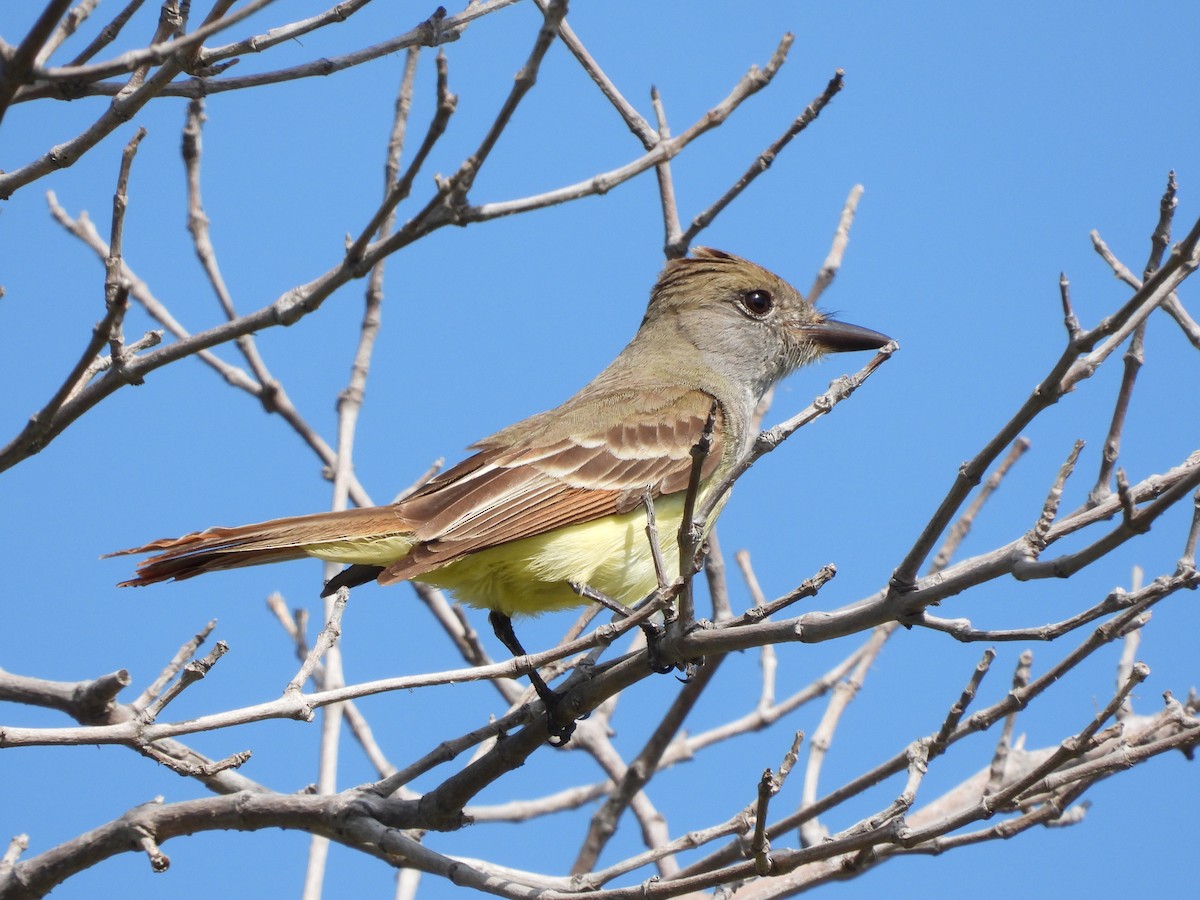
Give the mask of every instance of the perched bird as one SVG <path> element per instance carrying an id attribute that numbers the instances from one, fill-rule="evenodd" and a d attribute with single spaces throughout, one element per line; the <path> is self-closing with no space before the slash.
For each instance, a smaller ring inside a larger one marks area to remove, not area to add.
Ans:
<path id="1" fill-rule="evenodd" d="M 634 338 L 607 368 L 562 405 L 520 421 L 473 445 L 476 452 L 393 505 L 313 514 L 236 527 L 218 527 L 110 554 L 153 553 L 122 586 L 138 586 L 215 571 L 310 556 L 350 565 L 326 585 L 325 593 L 375 580 L 384 585 L 412 579 L 447 589 L 466 604 L 487 609 L 497 634 L 514 655 L 524 652 L 512 631 L 511 617 L 586 604 L 576 587 L 584 584 L 625 605 L 644 599 L 659 584 L 645 529 L 647 496 L 652 500 L 668 571 L 679 571 L 677 540 L 692 466 L 692 452 L 712 414 L 711 447 L 701 466 L 700 499 L 727 474 L 754 442 L 753 412 L 766 391 L 787 374 L 832 352 L 878 349 L 890 341 L 884 334 L 827 318 L 782 279 L 751 262 L 718 250 L 696 247 L 691 257 L 670 261 L 654 286 L 645 316 Z M 549 709 L 555 696 L 537 677 L 533 683 Z M 555 726 L 551 715 L 551 734 L 565 740 L 573 726 Z"/>

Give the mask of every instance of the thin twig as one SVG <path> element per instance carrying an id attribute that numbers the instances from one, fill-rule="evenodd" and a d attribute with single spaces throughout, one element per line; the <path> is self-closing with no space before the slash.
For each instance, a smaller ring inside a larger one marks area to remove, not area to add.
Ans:
<path id="1" fill-rule="evenodd" d="M 770 769 L 765 769 L 759 781 L 755 816 L 755 825 L 750 852 L 755 864 L 755 871 L 761 878 L 770 875 L 773 868 L 773 862 L 770 855 L 770 843 L 767 835 L 766 822 L 770 799 L 779 789 L 778 781 Z"/>
<path id="2" fill-rule="evenodd" d="M 100 0 L 81 0 L 58 24 L 53 33 L 38 53 L 35 62 L 36 66 L 41 67 L 58 48 L 75 33 L 78 27 L 92 14 Z"/>
<path id="3" fill-rule="evenodd" d="M 981 682 L 987 674 L 996 655 L 994 650 L 988 648 L 984 653 L 958 699 L 951 707 L 940 729 L 934 736 L 928 747 L 928 758 L 936 757 L 945 751 L 949 737 L 954 732 L 966 711 L 974 700 Z"/>
<path id="4" fill-rule="evenodd" d="M 799 601 L 816 595 L 826 583 L 836 576 L 837 572 L 836 566 L 831 563 L 823 567 L 812 577 L 803 581 L 800 585 L 775 600 L 753 607 L 745 612 L 734 624 L 744 624 L 762 621 Z"/>
<path id="5" fill-rule="evenodd" d="M 1142 633 L 1140 623 L 1138 627 L 1132 628 L 1125 633 L 1123 640 L 1122 652 L 1117 664 L 1116 677 L 1118 687 L 1128 679 L 1133 671 Z M 1116 712 L 1116 718 L 1118 722 L 1126 722 L 1134 716 L 1134 711 L 1130 700 L 1128 696 Z M 1135 565 L 1133 568 L 1130 587 L 1133 592 L 1137 593 L 1142 588 L 1144 572 L 1141 567 Z"/>
<path id="6" fill-rule="evenodd" d="M 444 53 L 440 52 L 436 58 L 437 74 L 436 86 L 437 100 L 434 115 L 420 147 L 402 176 L 398 180 L 394 172 L 389 174 L 386 193 L 383 201 L 359 236 L 346 252 L 347 260 L 352 264 L 361 260 L 370 241 L 375 238 L 384 239 L 391 233 L 396 207 L 409 196 L 413 184 L 433 148 L 444 132 L 457 104 L 457 96 L 448 90 L 448 63 Z M 408 110 L 411 105 L 413 69 L 411 77 L 406 64 L 405 79 L 406 91 L 403 111 L 398 105 L 396 123 L 407 127 Z M 408 58 L 414 67 L 419 48 L 410 48 Z"/>
<path id="7" fill-rule="evenodd" d="M 72 0 L 49 0 L 26 36 L 14 50 L 0 60 L 0 123 L 18 89 L 29 80 L 37 59 L 52 36 L 60 20 L 67 11 Z"/>
<path id="8" fill-rule="evenodd" d="M 1068 342 L 1077 342 L 1082 331 L 1079 321 L 1074 311 L 1070 295 L 1070 284 L 1065 272 L 1061 272 L 1059 282 L 1060 294 L 1064 318 L 1064 324 L 1067 331 Z"/>
<path id="9" fill-rule="evenodd" d="M 809 753 L 799 809 L 801 813 L 816 804 L 819 775 L 832 741 L 833 735 L 845 710 L 855 697 L 869 669 L 895 628 L 888 626 L 880 626 L 874 630 L 864 652 L 859 659 L 850 675 L 836 685 L 825 712 L 809 740 Z M 800 830 L 801 846 L 812 846 L 824 840 L 829 835 L 814 815 L 805 818 Z"/>
<path id="10" fill-rule="evenodd" d="M 1114 314 L 1106 318 L 1094 328 L 1073 338 L 1045 377 L 1021 407 L 973 459 L 960 468 L 958 476 L 918 538 L 893 573 L 888 590 L 888 599 L 897 599 L 914 588 L 919 567 L 931 551 L 938 537 L 957 514 L 958 509 L 997 457 L 1026 427 L 1033 418 L 1094 372 L 1120 340 L 1169 296 L 1172 291 L 1200 265 L 1200 224 L 1198 220 L 1186 239 L 1175 247 L 1166 263 Z M 1106 338 L 1108 343 L 1095 350 Z"/>
<path id="11" fill-rule="evenodd" d="M 984 483 L 980 490 L 958 519 L 948 529 L 946 539 L 935 555 L 928 570 L 929 575 L 941 571 L 946 567 L 969 532 L 979 512 L 999 486 L 1010 469 L 1030 447 L 1030 441 L 1023 436 L 1014 441 L 1008 453 Z"/>
<path id="12" fill-rule="evenodd" d="M 998 790 L 1004 779 L 1017 717 L 1021 711 L 1021 707 L 1017 707 L 1007 714 L 990 763 L 988 780 L 984 788 L 984 794 L 991 794 Z M 1013 675 L 1011 691 L 1015 693 L 1023 692 L 1029 684 L 1033 657 L 1032 651 L 1026 650 L 1019 657 Z"/>
<path id="13" fill-rule="evenodd" d="M 148 704 L 141 716 L 142 722 L 153 723 L 161 711 L 173 700 L 191 685 L 203 679 L 215 664 L 229 649 L 225 641 L 218 641 L 210 652 L 204 658 L 192 661 L 183 666 L 179 679 L 167 690 Z"/>
<path id="14" fill-rule="evenodd" d="M 810 289 L 806 299 L 809 303 L 815 306 L 825 290 L 832 282 L 840 268 L 849 240 L 849 235 L 856 211 L 864 191 L 862 184 L 856 184 L 852 188 L 845 202 L 830 250 Z"/>
<path id="15" fill-rule="evenodd" d="M 217 624 L 217 619 L 212 619 L 196 634 L 181 646 L 174 656 L 155 679 L 129 706 L 138 709 L 144 709 L 161 694 L 163 690 L 194 655 L 199 647 L 209 636 Z"/>
<path id="16" fill-rule="evenodd" d="M 145 128 L 139 128 L 123 151 L 114 198 L 109 253 L 105 263 L 105 306 L 117 308 L 117 313 L 112 320 L 108 337 L 113 371 L 123 376 L 127 365 L 127 356 L 124 344 L 122 325 L 128 307 L 129 291 L 120 278 L 125 214 L 128 203 L 128 182 L 133 161 L 140 143 L 147 133 Z M 129 383 L 141 383 L 139 378 Z"/>
<path id="17" fill-rule="evenodd" d="M 333 596 L 334 600 L 330 613 L 309 654 L 298 671 L 285 688 L 285 694 L 295 696 L 301 694 L 305 685 L 318 661 L 324 656 L 326 651 L 340 636 L 340 622 L 350 593 L 344 588 L 340 588 Z M 341 686 L 322 693 L 336 694 L 347 689 Z"/>
<path id="18" fill-rule="evenodd" d="M 145 0 L 129 0 L 125 7 L 107 24 L 87 46 L 68 63 L 69 66 L 81 66 L 92 58 L 119 35 L 125 25 Z"/>
<path id="19" fill-rule="evenodd" d="M 1124 355 L 1124 366 L 1122 378 L 1118 391 L 1108 433 L 1105 440 L 1100 468 L 1095 485 L 1089 494 L 1088 503 L 1094 505 L 1101 502 L 1111 494 L 1111 482 L 1114 468 L 1120 453 L 1121 436 L 1133 391 L 1139 371 L 1144 362 L 1144 340 L 1146 324 L 1144 320 L 1134 331 L 1129 347 Z"/>
<path id="20" fill-rule="evenodd" d="M 752 183 L 770 167 L 781 151 L 817 117 L 844 85 L 844 71 L 838 68 L 821 94 L 813 100 L 776 140 L 771 143 L 755 160 L 735 183 L 709 207 L 696 216 L 680 238 L 677 246 L 685 248 L 735 199 Z M 766 77 L 771 78 L 785 60 L 795 37 L 790 33 L 784 35 L 775 53 L 763 72 Z"/>
<path id="21" fill-rule="evenodd" d="M 646 149 L 651 149 L 657 142 L 654 130 L 650 125 L 623 96 L 586 49 L 565 18 L 559 25 L 559 36 L 565 46 L 619 114 L 629 129 L 641 142 Z M 534 0 L 544 16 L 548 10 L 549 0 Z"/>
<path id="22" fill-rule="evenodd" d="M 760 458 L 773 450 L 800 428 L 828 413 L 838 404 L 853 394 L 900 346 L 893 340 L 879 350 L 877 354 L 854 375 L 840 377 L 831 382 L 826 392 L 818 397 L 807 407 L 789 419 L 760 433 L 748 454 L 736 463 L 721 483 L 708 489 L 695 517 L 696 523 L 704 523 L 723 499 L 734 482 L 739 478 Z"/>
<path id="23" fill-rule="evenodd" d="M 1196 562 L 1197 546 L 1200 541 L 1200 489 L 1193 495 L 1193 515 L 1183 552 L 1177 565 L 1176 575 L 1185 575 L 1196 571 Z"/>
<path id="24" fill-rule="evenodd" d="M 681 244 L 682 231 L 669 159 L 664 159 L 655 166 L 664 223 L 664 248 L 668 259 L 681 258 L 687 254 L 688 247 Z M 651 99 L 658 127 L 658 141 L 667 141 L 670 137 L 670 132 L 663 103 L 657 87 L 651 86 Z"/>
<path id="25" fill-rule="evenodd" d="M 209 220 L 204 210 L 201 187 L 202 129 L 206 119 L 203 99 L 196 99 L 188 104 L 181 148 L 185 167 L 188 196 L 188 214 L 187 227 L 193 239 L 195 252 L 227 319 L 232 322 L 238 318 L 232 298 L 221 274 L 209 230 Z M 267 395 L 276 395 L 281 388 L 271 376 L 258 351 L 252 335 L 245 335 L 234 340 L 263 392 L 264 405 L 268 405 Z"/>
<path id="26" fill-rule="evenodd" d="M 701 478 L 703 467 L 712 449 L 713 436 L 719 410 L 718 404 L 714 399 L 698 440 L 690 450 L 691 465 L 677 541 L 679 549 L 679 576 L 682 581 L 682 588 L 678 600 L 678 628 L 687 631 L 694 620 L 694 608 L 691 589 L 692 577 L 697 570 L 706 523 L 697 519 L 696 510 L 701 491 Z"/>
<path id="27" fill-rule="evenodd" d="M 1036 523 L 1025 537 L 1035 555 L 1046 548 L 1048 535 L 1057 515 L 1066 482 L 1073 473 L 1084 444 L 1083 440 L 1076 440 L 1066 459 L 1061 466 L 1055 478 L 1044 502 L 1041 513 Z"/>

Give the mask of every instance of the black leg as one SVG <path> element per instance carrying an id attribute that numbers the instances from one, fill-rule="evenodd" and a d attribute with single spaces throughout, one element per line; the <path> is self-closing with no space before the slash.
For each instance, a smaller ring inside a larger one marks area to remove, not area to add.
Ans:
<path id="1" fill-rule="evenodd" d="M 664 660 L 660 650 L 661 640 L 665 630 L 651 622 L 643 622 L 640 627 L 645 636 L 650 667 L 657 674 L 665 674 L 674 670 L 677 666 Z M 581 596 L 600 604 L 621 618 L 628 617 L 631 613 L 630 609 L 587 585 L 570 581 L 571 588 Z M 655 596 L 653 592 L 633 607 L 636 610 Z"/>
<path id="2" fill-rule="evenodd" d="M 352 588 L 374 580 L 384 571 L 384 567 L 361 564 L 355 564 L 344 569 L 327 582 L 322 592 L 321 597 L 330 596 L 342 587 Z"/>
<path id="3" fill-rule="evenodd" d="M 674 664 L 664 660 L 660 650 L 661 642 L 664 636 L 665 630 L 652 623 L 646 622 L 640 626 L 645 636 L 647 648 L 649 665 L 652 671 L 657 674 L 665 674 L 671 672 L 676 668 Z"/>
<path id="4" fill-rule="evenodd" d="M 550 743 L 554 746 L 564 746 L 576 728 L 573 719 L 562 725 L 558 720 L 561 705 L 560 698 L 546 683 L 536 669 L 531 669 L 528 674 L 530 682 L 547 710 L 547 725 L 550 736 Z M 515 634 L 510 617 L 494 610 L 489 613 L 489 621 L 497 637 L 514 656 L 526 656 L 527 654 Z"/>

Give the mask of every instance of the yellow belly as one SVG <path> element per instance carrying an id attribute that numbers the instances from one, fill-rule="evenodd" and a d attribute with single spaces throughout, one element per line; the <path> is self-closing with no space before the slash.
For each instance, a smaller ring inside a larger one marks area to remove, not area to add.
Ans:
<path id="1" fill-rule="evenodd" d="M 646 511 L 640 507 L 634 511 L 560 529 L 483 550 L 421 575 L 418 580 L 448 590 L 468 605 L 500 611 L 507 615 L 529 615 L 583 605 L 589 602 L 571 590 L 571 583 L 589 585 L 627 606 L 642 599 L 658 586 L 646 525 Z M 331 561 L 385 566 L 409 553 L 413 543 L 402 535 L 370 540 L 333 542 L 304 548 L 309 555 Z M 682 519 L 684 496 L 681 492 L 655 501 L 655 512 L 660 547 L 668 579 L 679 573 L 678 529 Z"/>
<path id="2" fill-rule="evenodd" d="M 481 551 L 422 575 L 419 580 L 451 591 L 458 599 L 473 606 L 497 610 L 507 615 L 529 615 L 587 604 L 569 585 L 587 584 L 626 606 L 639 601 L 656 588 L 658 583 L 646 527 L 647 518 L 643 508 L 634 511 L 564 528 Z M 683 495 L 673 495 L 655 502 L 655 516 L 659 534 L 659 543 L 668 578 L 673 578 L 679 571 L 677 533 L 682 517 Z"/>

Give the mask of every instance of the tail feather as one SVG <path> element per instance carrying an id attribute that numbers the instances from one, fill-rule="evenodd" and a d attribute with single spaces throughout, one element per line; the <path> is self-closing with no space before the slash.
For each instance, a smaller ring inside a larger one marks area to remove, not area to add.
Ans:
<path id="1" fill-rule="evenodd" d="M 118 583 L 118 587 L 140 587 L 168 580 L 183 580 L 207 572 L 303 558 L 306 554 L 300 549 L 288 548 L 277 550 L 240 551 L 215 551 L 177 556 L 165 554 L 146 560 L 138 565 L 136 578 Z"/>
<path id="2" fill-rule="evenodd" d="M 137 564 L 136 578 L 123 582 L 118 586 L 143 586 L 171 579 L 183 580 L 206 572 L 304 558 L 307 548 L 325 543 L 411 533 L 412 527 L 391 507 L 372 507 L 286 518 L 237 527 L 217 527 L 175 538 L 159 539 L 141 546 L 109 553 L 106 557 L 145 553 L 157 553 Z"/>

